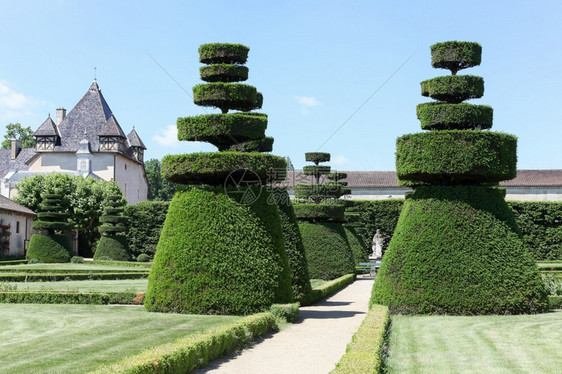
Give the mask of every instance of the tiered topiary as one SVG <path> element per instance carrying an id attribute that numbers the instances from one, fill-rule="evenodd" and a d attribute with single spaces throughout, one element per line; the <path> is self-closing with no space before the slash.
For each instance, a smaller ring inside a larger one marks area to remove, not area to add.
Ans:
<path id="1" fill-rule="evenodd" d="M 31 259 L 35 259 L 45 263 L 68 262 L 73 255 L 70 239 L 63 232 L 70 229 L 70 224 L 67 219 L 67 214 L 63 210 L 61 194 L 46 194 L 42 196 L 41 212 L 38 212 L 36 220 L 32 222 L 32 227 L 40 232 L 31 236 L 28 250 L 25 256 Z"/>
<path id="2" fill-rule="evenodd" d="M 349 193 L 348 189 L 344 187 L 340 180 L 347 176 L 343 173 L 330 173 L 330 166 L 319 165 L 320 162 L 326 162 L 330 160 L 330 153 L 313 152 L 304 154 L 307 161 L 314 162 L 315 166 L 307 166 L 303 167 L 303 173 L 314 177 L 314 183 L 295 185 L 294 192 L 297 199 L 294 205 L 295 215 L 300 222 L 299 227 L 302 237 L 308 264 L 308 270 L 311 278 L 325 279 L 330 280 L 346 274 L 354 272 L 354 258 L 343 227 L 345 206 L 338 198 L 345 193 Z M 321 175 L 329 175 L 332 181 L 327 183 L 319 183 Z"/>
<path id="3" fill-rule="evenodd" d="M 162 174 L 170 182 L 191 185 L 176 192 L 168 211 L 149 278 L 149 284 L 144 304 L 148 310 L 190 313 L 247 314 L 267 309 L 274 302 L 284 303 L 292 300 L 291 278 L 277 205 L 268 203 L 272 192 L 262 187 L 266 184 L 285 179 L 286 158 L 262 153 L 272 151 L 273 138 L 265 137 L 267 115 L 249 112 L 262 106 L 262 95 L 252 86 L 237 82 L 247 80 L 248 70 L 244 65 L 250 48 L 237 44 L 204 44 L 199 49 L 200 62 L 208 65 L 200 69 L 201 79 L 207 82 L 193 87 L 194 104 L 219 108 L 222 113 L 180 118 L 177 122 L 179 140 L 211 142 L 220 152 L 165 156 L 162 162 Z M 228 113 L 230 109 L 243 112 Z"/>
<path id="4" fill-rule="evenodd" d="M 534 261 L 526 249 L 511 211 L 504 200 L 505 191 L 495 187 L 499 181 L 513 179 L 516 174 L 516 137 L 507 134 L 483 131 L 492 127 L 492 109 L 486 106 L 463 103 L 464 100 L 482 97 L 484 89 L 482 77 L 456 74 L 458 70 L 479 65 L 481 57 L 481 45 L 468 42 L 446 42 L 433 45 L 431 49 L 433 67 L 450 69 L 453 75 L 434 78 L 421 83 L 422 94 L 441 101 L 418 105 L 417 112 L 423 128 L 431 132 L 406 135 L 397 140 L 397 173 L 400 184 L 413 187 L 414 191 L 406 200 L 396 228 L 375 281 L 371 302 L 385 304 L 395 313 L 497 314 L 540 312 L 547 308 L 546 294 Z"/>
<path id="5" fill-rule="evenodd" d="M 95 260 L 108 257 L 112 260 L 121 261 L 129 261 L 131 256 L 125 234 L 127 217 L 123 214 L 126 202 L 121 195 L 109 195 L 107 199 L 102 215 L 99 219 L 101 224 L 99 228 L 101 235 L 96 248 L 94 255 Z"/>

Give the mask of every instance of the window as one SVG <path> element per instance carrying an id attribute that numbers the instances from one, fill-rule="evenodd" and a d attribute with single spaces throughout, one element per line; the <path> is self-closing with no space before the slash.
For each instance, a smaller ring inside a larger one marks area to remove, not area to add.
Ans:
<path id="1" fill-rule="evenodd" d="M 127 170 L 127 164 L 125 164 L 124 167 L 125 170 Z"/>
<path id="2" fill-rule="evenodd" d="M 18 234 L 20 230 L 20 222 L 18 221 L 16 221 L 16 234 Z"/>

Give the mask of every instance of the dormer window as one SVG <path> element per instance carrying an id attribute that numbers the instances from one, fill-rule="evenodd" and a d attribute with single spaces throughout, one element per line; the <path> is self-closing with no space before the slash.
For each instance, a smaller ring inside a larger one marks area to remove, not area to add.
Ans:
<path id="1" fill-rule="evenodd" d="M 116 136 L 100 136 L 99 139 L 100 151 L 117 152 L 124 153 L 124 138 Z"/>
<path id="2" fill-rule="evenodd" d="M 55 146 L 60 145 L 60 135 L 57 127 L 54 123 L 49 115 L 43 123 L 33 135 L 36 140 L 36 151 L 50 151 L 54 150 Z"/>
<path id="3" fill-rule="evenodd" d="M 39 151 L 49 150 L 53 150 L 56 144 L 56 137 L 54 136 L 36 136 L 36 150 Z"/>

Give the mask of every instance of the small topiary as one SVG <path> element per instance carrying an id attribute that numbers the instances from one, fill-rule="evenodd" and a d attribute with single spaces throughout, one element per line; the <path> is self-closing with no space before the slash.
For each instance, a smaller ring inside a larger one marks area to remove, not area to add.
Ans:
<path id="1" fill-rule="evenodd" d="M 84 258 L 80 256 L 73 256 L 70 261 L 72 263 L 84 263 Z"/>
<path id="2" fill-rule="evenodd" d="M 73 254 L 71 250 L 71 245 L 70 240 L 66 235 L 52 234 L 47 235 L 35 234 L 31 236 L 28 250 L 25 256 L 30 259 L 35 259 L 42 263 L 54 263 L 69 262 Z"/>
<path id="3" fill-rule="evenodd" d="M 137 261 L 140 262 L 149 262 L 151 258 L 150 257 L 150 256 L 144 253 L 142 253 L 137 257 Z"/>

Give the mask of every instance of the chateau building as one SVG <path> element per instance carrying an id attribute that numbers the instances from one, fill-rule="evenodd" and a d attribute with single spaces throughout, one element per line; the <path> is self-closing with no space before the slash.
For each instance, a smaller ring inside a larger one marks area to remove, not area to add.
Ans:
<path id="1" fill-rule="evenodd" d="M 13 139 L 11 149 L 0 149 L 0 194 L 12 199 L 17 193 L 17 183 L 24 178 L 34 175 L 56 172 L 100 179 L 117 182 L 129 204 L 146 201 L 148 192 L 148 186 L 143 157 L 145 146 L 134 128 L 126 135 L 106 102 L 95 79 L 85 94 L 67 116 L 65 108 L 56 109 L 56 123 L 49 115 L 33 134 L 37 145 L 33 148 L 22 148 L 19 140 Z"/>

